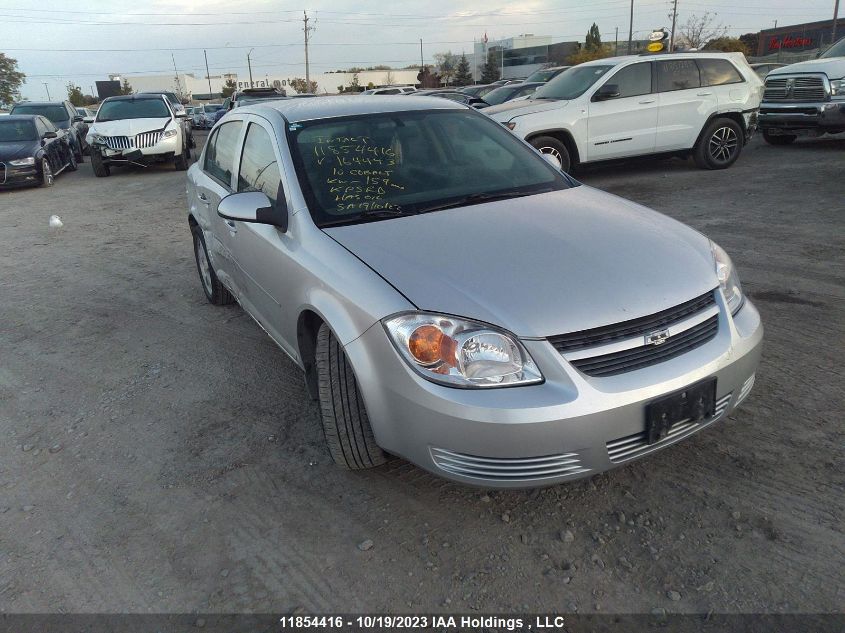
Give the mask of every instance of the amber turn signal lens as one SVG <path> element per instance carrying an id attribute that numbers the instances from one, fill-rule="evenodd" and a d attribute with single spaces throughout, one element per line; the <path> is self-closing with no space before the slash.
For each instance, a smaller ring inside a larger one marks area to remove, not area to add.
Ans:
<path id="1" fill-rule="evenodd" d="M 431 365 L 441 362 L 451 366 L 455 366 L 456 341 L 442 332 L 439 328 L 433 325 L 421 325 L 410 335 L 408 342 L 408 347 L 411 354 L 416 361 L 423 365 Z"/>

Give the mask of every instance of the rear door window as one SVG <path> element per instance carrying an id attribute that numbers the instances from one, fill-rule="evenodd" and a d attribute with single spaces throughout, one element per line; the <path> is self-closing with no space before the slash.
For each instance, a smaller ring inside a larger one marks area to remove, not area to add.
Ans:
<path id="1" fill-rule="evenodd" d="M 743 78 L 734 66 L 728 60 L 722 59 L 705 59 L 696 60 L 700 69 L 701 83 L 702 86 L 716 86 L 743 82 Z"/>
<path id="2" fill-rule="evenodd" d="M 701 84 L 699 69 L 694 59 L 677 59 L 675 60 L 657 61 L 658 87 L 659 92 L 667 92 L 695 88 L 699 88 Z"/>
<path id="3" fill-rule="evenodd" d="M 204 159 L 203 170 L 226 187 L 231 187 L 231 179 L 237 148 L 237 144 L 243 124 L 239 121 L 233 121 L 224 124 L 218 128 L 210 140 Z"/>

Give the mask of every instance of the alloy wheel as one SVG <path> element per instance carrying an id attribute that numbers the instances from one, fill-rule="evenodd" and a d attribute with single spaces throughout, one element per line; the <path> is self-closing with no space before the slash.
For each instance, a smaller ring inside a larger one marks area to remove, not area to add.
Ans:
<path id="1" fill-rule="evenodd" d="M 736 133 L 734 129 L 728 126 L 724 126 L 717 129 L 710 138 L 709 145 L 709 151 L 712 158 L 719 163 L 723 163 L 729 161 L 738 149 L 739 141 Z"/>
<path id="2" fill-rule="evenodd" d="M 556 161 L 558 169 L 561 169 L 563 165 L 562 155 L 556 148 L 552 147 L 544 146 L 546 147 L 540 147 L 539 151 L 544 154 L 551 155 Z"/>
<path id="3" fill-rule="evenodd" d="M 52 186 L 54 181 L 54 177 L 48 161 L 45 158 L 42 162 L 42 166 L 43 180 L 46 186 Z"/>
<path id="4" fill-rule="evenodd" d="M 210 265 L 206 252 L 201 240 L 198 237 L 195 241 L 195 250 L 202 283 L 207 294 L 212 295 L 212 290 L 211 272 Z"/>

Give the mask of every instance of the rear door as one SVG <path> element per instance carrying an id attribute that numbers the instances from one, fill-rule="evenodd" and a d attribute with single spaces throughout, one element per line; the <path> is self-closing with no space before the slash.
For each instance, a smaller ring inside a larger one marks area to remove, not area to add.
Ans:
<path id="1" fill-rule="evenodd" d="M 216 213 L 220 200 L 234 191 L 234 174 L 236 170 L 236 158 L 244 126 L 243 121 L 235 119 L 220 126 L 210 135 L 202 156 L 200 169 L 196 171 L 192 204 L 197 210 L 196 216 L 203 230 L 207 248 L 216 273 L 221 282 L 232 291 L 236 298 L 240 298 L 241 290 L 237 285 L 234 260 L 232 254 L 232 243 L 237 229 L 234 222 L 224 220 Z"/>
<path id="2" fill-rule="evenodd" d="M 712 90 L 716 96 L 720 111 L 728 111 L 731 104 L 740 104 L 744 102 L 749 90 L 748 84 L 737 69 L 729 60 L 721 58 L 702 58 L 697 60 L 700 72 L 702 89 Z"/>
<path id="3" fill-rule="evenodd" d="M 601 85 L 617 85 L 619 97 L 596 101 L 594 95 L 589 104 L 588 129 L 588 161 L 607 159 L 654 153 L 658 110 L 657 95 L 653 94 L 652 64 L 649 60 L 622 67 L 604 80 Z"/>
<path id="4" fill-rule="evenodd" d="M 291 284 L 296 277 L 292 272 L 293 262 L 290 254 L 294 244 L 291 233 L 284 233 L 274 226 L 256 223 L 235 222 L 237 231 L 232 240 L 232 251 L 238 267 L 239 284 L 244 292 L 240 302 L 287 353 L 296 359 L 296 332 L 284 325 L 294 323 L 288 312 L 283 298 L 292 294 Z M 236 188 L 237 192 L 261 191 L 269 198 L 272 204 L 287 205 L 285 188 L 282 184 L 284 176 L 277 138 L 272 126 L 267 120 L 255 115 L 248 115 L 245 120 L 246 128 L 238 167 Z"/>
<path id="5" fill-rule="evenodd" d="M 708 117 L 717 110 L 718 98 L 714 89 L 706 86 L 702 87 L 699 68 L 694 59 L 690 58 L 655 60 L 656 67 L 659 109 L 656 142 L 656 152 L 692 149 Z"/>

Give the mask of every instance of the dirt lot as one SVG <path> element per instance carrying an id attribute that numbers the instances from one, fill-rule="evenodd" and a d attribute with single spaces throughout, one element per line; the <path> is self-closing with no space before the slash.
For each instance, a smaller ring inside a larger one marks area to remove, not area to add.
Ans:
<path id="1" fill-rule="evenodd" d="M 650 458 L 581 482 L 536 491 L 491 493 L 450 484 L 399 460 L 372 472 L 348 473 L 333 467 L 324 448 L 317 407 L 308 399 L 300 372 L 238 306 L 219 309 L 206 303 L 197 278 L 185 214 L 184 174 L 167 167 L 94 178 L 88 161 L 77 173 L 60 175 L 54 188 L 0 192 L 0 597 L 0 612 L 470 611 L 689 612 L 841 612 L 845 603 L 843 576 L 845 500 L 842 361 L 845 336 L 845 140 L 820 139 L 774 149 L 755 139 L 732 170 L 706 173 L 675 159 L 596 169 L 579 175 L 585 182 L 654 207 L 709 234 L 734 256 L 745 287 L 765 318 L 766 346 L 754 393 L 732 418 Z M 61 215 L 63 229 L 48 229 L 51 214 Z M 367 538 L 374 544 L 367 552 L 357 546 Z"/>

